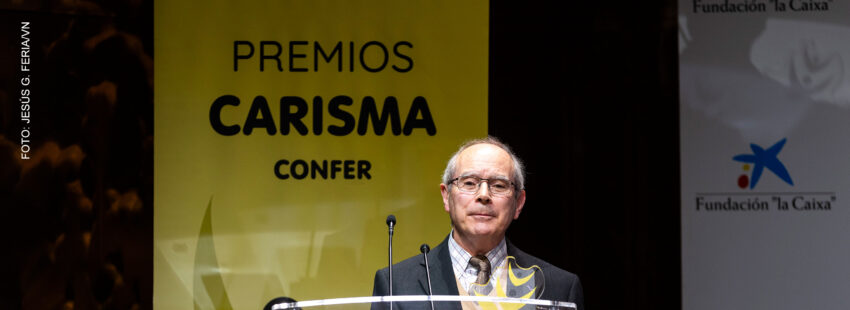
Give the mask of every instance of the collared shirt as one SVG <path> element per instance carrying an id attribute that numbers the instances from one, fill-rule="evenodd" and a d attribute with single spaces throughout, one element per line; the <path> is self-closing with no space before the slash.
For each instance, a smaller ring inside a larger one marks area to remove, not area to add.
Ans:
<path id="1" fill-rule="evenodd" d="M 468 262 L 473 255 L 467 252 L 454 240 L 452 231 L 449 237 L 449 250 L 452 262 L 454 273 L 460 284 L 468 292 L 470 285 L 477 281 L 478 267 Z M 491 270 L 490 281 L 495 281 L 501 274 L 504 268 L 501 268 L 505 262 L 507 255 L 505 238 L 504 237 L 495 248 L 489 251 L 486 255 L 491 265 Z"/>

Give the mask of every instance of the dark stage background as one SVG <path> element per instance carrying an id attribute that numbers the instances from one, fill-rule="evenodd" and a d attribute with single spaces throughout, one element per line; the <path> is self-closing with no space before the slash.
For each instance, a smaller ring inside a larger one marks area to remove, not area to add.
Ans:
<path id="1" fill-rule="evenodd" d="M 489 132 L 513 146 L 527 165 L 527 203 L 519 220 L 514 222 L 507 235 L 524 250 L 581 276 L 588 309 L 679 309 L 681 301 L 677 49 L 676 2 L 667 1 L 593 1 L 571 2 L 563 8 L 551 3 L 491 3 Z"/>
<path id="2" fill-rule="evenodd" d="M 507 235 L 524 250 L 581 276 L 588 309 L 676 309 L 681 307 L 679 176 L 676 3 L 667 0 L 651 2 L 634 1 L 549 3 L 491 2 L 490 40 L 489 132 L 512 146 L 527 163 L 527 206 Z M 3 16 L 27 15 L 41 26 L 34 41 L 68 50 L 67 57 L 46 59 L 44 54 L 36 55 L 38 74 L 51 77 L 42 82 L 62 91 L 36 98 L 55 105 L 50 110 L 34 108 L 33 113 L 47 120 L 33 145 L 35 149 L 47 140 L 57 141 L 59 163 L 32 166 L 40 172 L 27 180 L 14 177 L 22 170 L 9 157 L 15 146 L 0 140 L 2 188 L 4 253 L 0 287 L 2 308 L 59 309 L 73 299 L 74 309 L 148 309 L 152 307 L 153 260 L 152 177 L 152 85 L 147 84 L 152 55 L 153 11 L 151 1 L 96 1 L 71 9 L 59 2 L 44 1 L 23 3 L 0 2 Z M 10 94 L 2 104 L 1 132 L 8 139 L 18 136 L 14 115 L 18 105 Z M 14 89 L 8 72 L 3 73 L 4 89 Z M 74 159 L 74 145 L 88 156 L 84 159 Z M 3 21 L 4 29 L 15 29 L 14 20 Z M 34 204 L 23 204 L 33 196 L 43 197 Z M 82 53 L 93 40 L 94 53 Z M 12 49 L 4 48 L 3 57 L 13 57 Z M 86 245 L 67 240 L 88 240 Z M 91 40 L 99 35 L 110 39 Z"/>

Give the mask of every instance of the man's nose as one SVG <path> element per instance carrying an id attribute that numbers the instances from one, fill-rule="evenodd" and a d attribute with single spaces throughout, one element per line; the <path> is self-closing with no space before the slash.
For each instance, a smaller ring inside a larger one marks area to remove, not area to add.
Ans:
<path id="1" fill-rule="evenodd" d="M 489 182 L 484 181 L 479 184 L 479 188 L 477 192 L 476 193 L 476 200 L 480 202 L 485 204 L 490 203 L 491 199 L 491 195 L 489 187 Z"/>

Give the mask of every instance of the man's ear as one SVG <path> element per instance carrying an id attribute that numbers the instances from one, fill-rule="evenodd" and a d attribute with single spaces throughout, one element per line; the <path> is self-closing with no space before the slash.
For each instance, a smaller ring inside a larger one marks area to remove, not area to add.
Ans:
<path id="1" fill-rule="evenodd" d="M 523 208 L 526 198 L 526 194 L 525 190 L 521 190 L 518 195 L 517 200 L 517 204 L 515 212 L 513 219 L 516 220 L 519 216 Z"/>
<path id="2" fill-rule="evenodd" d="M 448 187 L 444 184 L 440 183 L 441 194 L 443 199 L 444 205 L 444 209 L 446 212 L 450 212 L 450 207 L 449 203 L 450 195 Z"/>

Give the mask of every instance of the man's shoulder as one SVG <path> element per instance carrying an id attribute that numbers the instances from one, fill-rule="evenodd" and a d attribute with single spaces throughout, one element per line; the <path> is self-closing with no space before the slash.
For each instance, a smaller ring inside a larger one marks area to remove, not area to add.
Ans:
<path id="1" fill-rule="evenodd" d="M 392 264 L 394 273 L 405 272 L 420 271 L 424 273 L 424 259 L 422 254 L 417 254 L 403 260 L 403 261 Z M 446 255 L 444 251 L 448 251 L 446 240 L 445 240 L 428 253 L 429 263 L 433 266 L 439 260 L 441 255 Z M 378 273 L 388 273 L 388 266 L 378 270 Z"/>
<path id="2" fill-rule="evenodd" d="M 424 265 L 424 260 L 421 254 L 419 255 L 415 255 L 408 258 L 402 261 L 393 264 L 393 268 L 394 272 L 401 272 L 399 271 L 407 272 L 411 270 L 417 270 L 423 268 L 419 265 Z M 388 273 L 388 267 L 385 267 L 377 271 L 380 273 Z"/>

